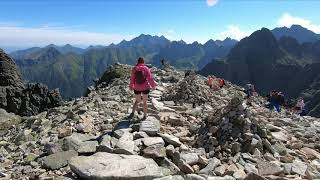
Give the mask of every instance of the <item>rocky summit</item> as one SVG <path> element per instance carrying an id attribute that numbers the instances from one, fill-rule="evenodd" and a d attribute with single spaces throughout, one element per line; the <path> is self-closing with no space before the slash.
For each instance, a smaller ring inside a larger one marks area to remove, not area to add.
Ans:
<path id="1" fill-rule="evenodd" d="M 148 179 L 169 180 L 173 179 L 208 180 L 233 180 L 244 179 L 248 180 L 267 179 L 320 179 L 320 150 L 319 139 L 320 123 L 319 119 L 308 116 L 303 117 L 293 114 L 285 109 L 280 113 L 272 112 L 264 107 L 266 101 L 261 97 L 257 96 L 250 106 L 246 105 L 245 93 L 242 88 L 227 82 L 223 89 L 210 89 L 205 77 L 194 74 L 184 77 L 184 73 L 169 67 L 162 69 L 152 68 L 154 78 L 158 85 L 156 90 L 151 92 L 148 103 L 149 107 L 148 117 L 144 120 L 138 112 L 132 119 L 128 118 L 133 102 L 133 94 L 128 88 L 131 66 L 127 65 L 116 64 L 109 68 L 96 85 L 88 89 L 88 96 L 70 101 L 59 107 L 52 108 L 37 115 L 28 117 L 22 117 L 0 110 L 1 127 L 0 146 L 0 175 L 4 179 Z"/>
<path id="2" fill-rule="evenodd" d="M 62 103 L 62 99 L 58 90 L 49 91 L 47 86 L 38 83 L 36 84 L 29 84 L 25 85 L 17 68 L 15 64 L 11 58 L 5 53 L 0 49 L 0 108 L 5 109 L 10 112 L 24 116 L 28 116 L 37 114 L 48 109 L 59 105 Z"/>

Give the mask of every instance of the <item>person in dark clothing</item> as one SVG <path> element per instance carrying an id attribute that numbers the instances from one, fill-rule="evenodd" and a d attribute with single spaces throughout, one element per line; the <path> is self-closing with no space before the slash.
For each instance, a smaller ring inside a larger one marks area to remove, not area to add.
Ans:
<path id="1" fill-rule="evenodd" d="M 279 104 L 283 106 L 285 105 L 285 97 L 283 93 L 281 92 L 279 92 L 278 95 Z"/>
<path id="2" fill-rule="evenodd" d="M 185 73 L 185 78 L 191 74 L 191 70 L 187 70 Z"/>
<path id="3" fill-rule="evenodd" d="M 165 66 L 165 62 L 163 58 L 161 61 L 161 65 L 164 67 Z"/>
<path id="4" fill-rule="evenodd" d="M 254 85 L 251 84 L 247 84 L 246 87 L 245 92 L 247 95 L 247 105 L 252 105 L 253 97 L 255 93 L 255 90 Z"/>
<path id="5" fill-rule="evenodd" d="M 279 98 L 279 95 L 277 91 L 273 90 L 271 93 L 270 98 L 270 109 L 271 111 L 275 109 L 273 108 L 275 108 L 277 112 L 281 112 L 280 101 L 281 101 L 280 99 L 282 98 Z"/>

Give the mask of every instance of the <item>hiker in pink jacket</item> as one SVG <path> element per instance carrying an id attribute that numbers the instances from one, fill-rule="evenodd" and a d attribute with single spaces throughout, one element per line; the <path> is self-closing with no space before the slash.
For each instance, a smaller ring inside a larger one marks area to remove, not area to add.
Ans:
<path id="1" fill-rule="evenodd" d="M 132 112 L 129 117 L 133 117 L 136 110 L 141 101 L 141 97 L 142 97 L 143 103 L 144 119 L 146 118 L 147 114 L 147 110 L 148 108 L 147 103 L 148 95 L 150 91 L 150 85 L 153 90 L 157 89 L 156 88 L 156 84 L 153 79 L 152 75 L 149 68 L 144 64 L 144 59 L 140 56 L 136 65 L 132 70 L 131 75 L 129 88 L 130 90 L 134 90 L 135 97 L 135 101 L 134 103 Z"/>

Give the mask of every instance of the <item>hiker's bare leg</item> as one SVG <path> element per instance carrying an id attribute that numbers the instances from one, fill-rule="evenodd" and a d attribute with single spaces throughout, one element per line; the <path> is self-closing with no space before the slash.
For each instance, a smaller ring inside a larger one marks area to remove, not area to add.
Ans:
<path id="1" fill-rule="evenodd" d="M 132 114 L 134 114 L 134 113 L 137 109 L 137 108 L 141 101 L 141 95 L 139 94 L 137 95 L 133 95 L 135 96 L 135 100 L 132 111 Z"/>
<path id="2" fill-rule="evenodd" d="M 148 106 L 147 102 L 148 98 L 148 94 L 143 94 L 143 108 L 144 116 L 146 116 L 148 110 Z"/>

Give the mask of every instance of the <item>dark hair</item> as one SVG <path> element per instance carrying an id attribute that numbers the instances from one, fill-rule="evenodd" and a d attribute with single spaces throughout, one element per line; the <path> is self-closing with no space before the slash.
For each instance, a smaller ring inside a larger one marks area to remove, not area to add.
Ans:
<path id="1" fill-rule="evenodd" d="M 144 59 L 141 57 L 139 57 L 137 61 L 137 64 L 144 64 Z"/>

